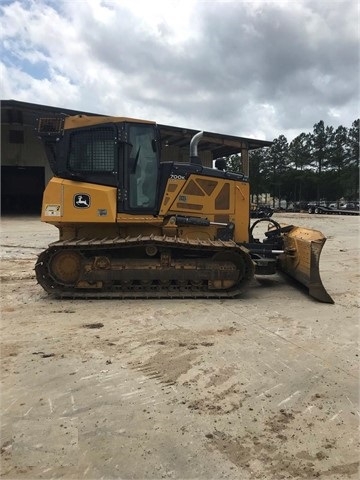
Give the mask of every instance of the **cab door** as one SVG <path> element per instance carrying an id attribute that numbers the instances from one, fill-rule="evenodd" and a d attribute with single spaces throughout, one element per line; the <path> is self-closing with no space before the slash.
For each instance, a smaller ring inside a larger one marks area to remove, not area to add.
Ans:
<path id="1" fill-rule="evenodd" d="M 157 138 L 156 126 L 152 124 L 145 124 L 129 123 L 127 126 L 127 136 L 125 144 L 124 166 L 123 170 L 124 178 L 124 192 L 119 210 L 123 209 L 124 212 L 129 213 L 157 214 L 159 207 L 158 189 L 159 179 L 159 152 Z"/>

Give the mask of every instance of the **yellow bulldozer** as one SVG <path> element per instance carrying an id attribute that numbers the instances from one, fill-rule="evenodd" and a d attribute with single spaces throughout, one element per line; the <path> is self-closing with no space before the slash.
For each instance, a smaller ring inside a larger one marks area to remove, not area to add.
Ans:
<path id="1" fill-rule="evenodd" d="M 310 295 L 323 302 L 334 303 L 321 282 L 319 271 L 320 254 L 326 239 L 320 232 L 290 225 L 281 225 L 271 218 L 259 219 L 251 225 L 250 216 L 249 151 L 272 144 L 265 141 L 161 125 L 154 122 L 122 117 L 74 115 L 39 119 L 38 133 L 44 144 L 49 163 L 54 174 L 44 191 L 41 220 L 58 227 L 60 238 L 39 255 L 35 268 L 37 281 L 48 293 L 61 298 L 226 298 L 239 296 L 256 275 L 271 275 L 280 270 L 294 278 L 308 289 Z M 243 174 L 226 172 L 223 158 L 236 153 L 241 153 Z M 265 219 L 270 225 L 262 241 L 254 237 L 254 226 Z"/>

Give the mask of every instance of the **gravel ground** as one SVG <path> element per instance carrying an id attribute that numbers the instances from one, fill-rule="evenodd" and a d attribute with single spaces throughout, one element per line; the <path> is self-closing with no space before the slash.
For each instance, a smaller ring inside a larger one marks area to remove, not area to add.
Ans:
<path id="1" fill-rule="evenodd" d="M 294 214 L 275 214 L 274 220 L 318 229 L 328 237 L 321 257 L 321 272 L 323 283 L 335 301 L 334 305 L 318 303 L 279 275 L 255 282 L 241 298 L 226 300 L 53 300 L 36 283 L 33 269 L 37 254 L 57 237 L 57 230 L 33 217 L 4 217 L 1 226 L 1 414 L 1 476 L 7 479 L 162 479 L 355 479 L 359 473 L 359 336 L 359 217 Z"/>

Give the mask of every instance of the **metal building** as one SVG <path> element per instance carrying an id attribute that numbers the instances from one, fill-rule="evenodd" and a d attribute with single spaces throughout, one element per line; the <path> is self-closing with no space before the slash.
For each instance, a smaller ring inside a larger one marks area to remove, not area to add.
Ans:
<path id="1" fill-rule="evenodd" d="M 83 112 L 11 100 L 2 100 L 1 105 L 1 209 L 2 213 L 16 212 L 21 213 L 39 213 L 41 209 L 41 203 L 43 191 L 52 174 L 46 158 L 44 149 L 36 134 L 37 119 L 42 116 L 49 116 L 62 114 L 69 115 L 88 112 Z"/>

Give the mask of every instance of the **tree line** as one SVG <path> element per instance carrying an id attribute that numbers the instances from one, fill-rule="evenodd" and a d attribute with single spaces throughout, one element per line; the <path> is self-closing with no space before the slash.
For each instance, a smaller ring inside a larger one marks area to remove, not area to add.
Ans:
<path id="1" fill-rule="evenodd" d="M 271 147 L 254 150 L 249 153 L 249 175 L 252 198 L 258 199 L 261 194 L 268 193 L 274 198 L 288 202 L 332 201 L 342 198 L 349 200 L 359 200 L 359 119 L 356 119 L 350 128 L 326 126 L 322 120 L 315 124 L 311 133 L 301 133 L 289 143 L 283 134 L 274 140 Z M 227 160 L 227 170 L 238 172 L 242 169 L 240 155 L 232 155 Z"/>

